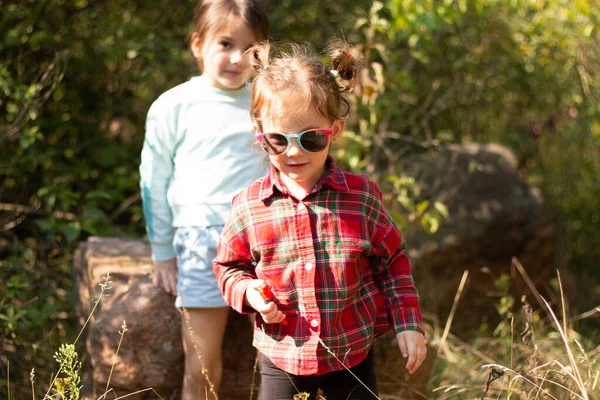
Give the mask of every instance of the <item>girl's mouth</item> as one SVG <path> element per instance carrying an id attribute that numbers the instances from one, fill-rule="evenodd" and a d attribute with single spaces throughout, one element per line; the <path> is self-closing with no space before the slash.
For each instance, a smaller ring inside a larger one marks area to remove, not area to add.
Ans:
<path id="1" fill-rule="evenodd" d="M 306 165 L 308 164 L 306 163 L 296 163 L 294 164 L 288 164 L 288 167 L 295 169 L 297 169 L 305 166 Z"/>

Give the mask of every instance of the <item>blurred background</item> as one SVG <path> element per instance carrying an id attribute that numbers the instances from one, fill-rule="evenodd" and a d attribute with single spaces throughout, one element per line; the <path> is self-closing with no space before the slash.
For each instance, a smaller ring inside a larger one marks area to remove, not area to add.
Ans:
<path id="1" fill-rule="evenodd" d="M 448 217 L 443 202 L 429 202 L 411 218 L 404 218 L 415 205 L 411 190 L 401 190 L 390 176 L 397 162 L 415 152 L 428 152 L 449 144 L 500 143 L 515 152 L 518 173 L 542 198 L 551 215 L 556 233 L 554 267 L 567 269 L 578 283 L 575 316 L 600 305 L 600 3 L 595 0 L 417 0 L 364 1 L 270 0 L 265 2 L 272 22 L 273 39 L 310 42 L 320 51 L 332 35 L 345 38 L 365 55 L 364 79 L 352 99 L 355 110 L 348 127 L 345 144 L 335 152 L 340 163 L 351 170 L 366 173 L 379 181 L 395 204 L 391 205 L 401 229 L 435 233 Z M 144 236 L 144 228 L 138 187 L 138 168 L 146 113 L 151 103 L 163 92 L 197 73 L 187 43 L 195 0 L 0 0 L 0 398 L 5 398 L 9 381 L 16 394 L 30 390 L 30 371 L 34 367 L 42 388 L 56 369 L 53 355 L 61 343 L 71 342 L 77 334 L 72 312 L 70 264 L 76 244 L 90 236 Z M 594 316 L 574 322 L 574 327 L 594 347 L 600 344 L 600 325 Z M 443 362 L 432 379 L 431 390 L 450 380 Z M 481 327 L 465 335 L 494 338 L 496 327 Z M 432 391 L 428 398 L 443 398 Z"/>

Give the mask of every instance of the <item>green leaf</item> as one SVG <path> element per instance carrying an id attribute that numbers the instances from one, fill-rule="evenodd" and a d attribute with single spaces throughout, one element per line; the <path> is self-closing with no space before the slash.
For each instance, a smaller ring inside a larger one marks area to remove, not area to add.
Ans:
<path id="1" fill-rule="evenodd" d="M 420 202 L 417 207 L 416 213 L 418 214 L 422 214 L 426 211 L 429 206 L 430 202 L 426 200 L 421 202 Z"/>
<path id="2" fill-rule="evenodd" d="M 85 195 L 86 199 L 91 200 L 113 200 L 113 196 L 109 193 L 106 191 L 100 190 L 96 190 L 90 192 Z"/>
<path id="3" fill-rule="evenodd" d="M 84 215 L 82 215 L 84 219 L 95 220 L 102 220 L 107 218 L 106 214 L 102 210 L 97 207 L 91 205 L 87 205 L 84 209 L 83 214 Z"/>
<path id="4" fill-rule="evenodd" d="M 39 219 L 35 221 L 35 222 L 43 232 L 48 232 L 53 231 L 56 225 L 56 221 L 55 220 L 50 218 L 45 218 L 47 219 Z"/>
<path id="5" fill-rule="evenodd" d="M 439 201 L 435 201 L 434 203 L 434 207 L 439 213 L 442 217 L 447 218 L 448 218 L 449 214 L 448 210 L 445 204 Z"/>
<path id="6" fill-rule="evenodd" d="M 405 195 L 398 195 L 397 197 L 397 201 L 404 207 L 407 209 L 407 210 L 412 212 L 415 208 L 415 206 L 412 200 Z"/>
<path id="7" fill-rule="evenodd" d="M 69 223 L 62 229 L 63 233 L 67 242 L 70 243 L 76 240 L 79 236 L 81 232 L 81 226 L 79 222 L 77 221 L 73 221 Z"/>
<path id="8" fill-rule="evenodd" d="M 438 231 L 440 225 L 439 220 L 438 218 L 429 214 L 426 214 L 421 220 L 421 224 L 426 231 L 431 234 L 432 234 Z"/>

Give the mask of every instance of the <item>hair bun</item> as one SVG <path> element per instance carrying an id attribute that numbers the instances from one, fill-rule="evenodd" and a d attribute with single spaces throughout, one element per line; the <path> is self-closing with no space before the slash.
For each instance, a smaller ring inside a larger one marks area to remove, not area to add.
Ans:
<path id="1" fill-rule="evenodd" d="M 268 68 L 270 64 L 271 52 L 271 45 L 268 41 L 264 41 L 254 45 L 245 52 L 244 57 L 244 62 L 248 63 L 251 68 L 256 72 L 263 70 Z"/>
<path id="2" fill-rule="evenodd" d="M 338 82 L 340 89 L 344 92 L 349 91 L 356 85 L 362 65 L 362 57 L 360 53 L 355 50 L 347 43 L 343 40 L 338 38 L 331 38 L 327 47 L 327 53 L 332 65 L 332 71 L 335 71 L 339 77 L 339 79 L 332 73 Z"/>

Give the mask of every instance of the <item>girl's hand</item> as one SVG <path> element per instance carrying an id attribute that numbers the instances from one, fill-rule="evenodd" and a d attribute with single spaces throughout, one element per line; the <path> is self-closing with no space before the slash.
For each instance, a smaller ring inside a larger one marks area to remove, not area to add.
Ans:
<path id="1" fill-rule="evenodd" d="M 408 359 L 406 364 L 409 374 L 413 374 L 421 365 L 426 357 L 427 351 L 424 335 L 421 332 L 408 330 L 396 334 L 396 337 L 400 351 L 403 357 Z"/>
<path id="2" fill-rule="evenodd" d="M 279 310 L 276 303 L 271 301 L 266 304 L 257 288 L 262 285 L 264 281 L 260 279 L 250 281 L 245 294 L 245 303 L 257 311 L 262 317 L 265 323 L 269 324 L 276 323 L 281 323 L 285 318 L 285 314 Z"/>
<path id="3" fill-rule="evenodd" d="M 175 296 L 177 291 L 176 286 L 178 275 L 178 270 L 177 265 L 176 258 L 165 261 L 153 261 L 153 284 L 157 287 L 161 285 L 161 282 L 165 292 L 170 293 Z"/>

